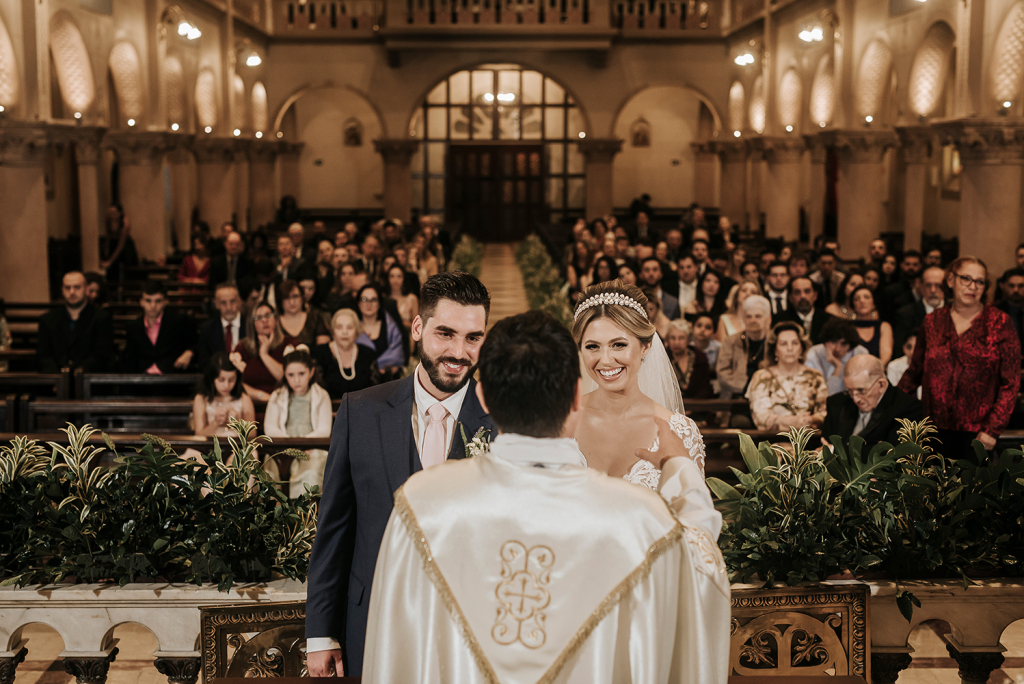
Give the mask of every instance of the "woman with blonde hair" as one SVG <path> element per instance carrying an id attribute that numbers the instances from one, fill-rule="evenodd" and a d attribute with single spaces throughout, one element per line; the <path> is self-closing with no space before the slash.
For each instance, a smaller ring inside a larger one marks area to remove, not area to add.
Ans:
<path id="1" fill-rule="evenodd" d="M 682 396 L 671 363 L 646 310 L 647 298 L 639 288 L 615 280 L 595 285 L 585 290 L 575 311 L 572 333 L 580 352 L 583 380 L 582 415 L 575 435 L 588 466 L 656 490 L 661 472 L 635 455 L 637 448 L 658 448 L 656 419 L 665 421 L 676 435 L 685 441 L 690 457 L 702 473 L 705 459 L 703 440 L 695 423 L 683 414 Z"/>
<path id="2" fill-rule="evenodd" d="M 689 345 L 692 332 L 692 325 L 684 319 L 669 322 L 667 337 L 667 345 L 674 372 L 684 398 L 707 399 L 714 396 L 710 379 L 710 369 L 707 354 Z"/>
<path id="3" fill-rule="evenodd" d="M 374 352 L 365 346 L 355 343 L 363 331 L 362 323 L 356 312 L 347 308 L 340 308 L 333 316 L 331 320 L 332 339 L 329 343 L 317 346 L 313 351 L 313 357 L 321 371 L 324 388 L 333 400 L 339 400 L 348 392 L 364 389 L 371 385 L 374 372 Z"/>
<path id="4" fill-rule="evenodd" d="M 755 426 L 761 430 L 784 430 L 794 427 L 806 427 L 819 428 L 824 420 L 828 395 L 828 387 L 821 373 L 803 364 L 803 358 L 810 345 L 799 323 L 786 321 L 775 325 L 767 339 L 766 352 L 762 367 L 753 374 L 746 394 Z"/>
<path id="5" fill-rule="evenodd" d="M 246 336 L 238 342 L 230 356 L 231 362 L 241 371 L 244 389 L 253 401 L 265 402 L 270 399 L 270 395 L 284 376 L 284 349 L 288 346 L 301 344 L 298 339 L 284 333 L 278 320 L 275 308 L 265 301 L 257 304 L 246 324 Z"/>
<path id="6" fill-rule="evenodd" d="M 716 336 L 721 343 L 726 337 L 736 334 L 744 330 L 743 320 L 739 313 L 740 308 L 745 300 L 751 296 L 763 296 L 763 292 L 759 283 L 755 280 L 747 279 L 733 286 L 726 299 L 726 311 L 719 317 Z"/>

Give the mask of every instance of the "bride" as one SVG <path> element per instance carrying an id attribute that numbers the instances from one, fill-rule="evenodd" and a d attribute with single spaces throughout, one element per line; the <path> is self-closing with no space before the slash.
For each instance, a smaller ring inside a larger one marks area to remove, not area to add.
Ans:
<path id="1" fill-rule="evenodd" d="M 575 437 L 589 467 L 656 490 L 661 475 L 654 465 L 635 456 L 637 449 L 646 448 L 655 451 L 658 447 L 656 417 L 665 421 L 682 440 L 703 475 L 705 460 L 703 440 L 695 423 L 683 414 L 682 397 L 669 358 L 646 313 L 646 297 L 639 288 L 616 280 L 593 285 L 585 290 L 575 311 L 572 333 L 584 368 L 583 389 L 583 412 Z"/>

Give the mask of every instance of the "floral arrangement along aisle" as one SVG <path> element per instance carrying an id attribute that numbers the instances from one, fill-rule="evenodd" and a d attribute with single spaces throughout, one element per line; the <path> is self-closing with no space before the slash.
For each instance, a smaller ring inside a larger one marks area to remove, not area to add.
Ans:
<path id="1" fill-rule="evenodd" d="M 127 583 L 150 580 L 215 584 L 224 592 L 237 582 L 261 582 L 281 576 L 304 581 L 316 528 L 318 489 L 312 488 L 293 501 L 281 492 L 263 469 L 261 454 L 270 438 L 256 436 L 256 424 L 232 419 L 229 425 L 235 432 L 225 453 L 215 437 L 213 451 L 202 459 L 181 458 L 159 437 L 147 436 L 148 444 L 136 452 L 117 455 L 115 467 L 98 467 L 94 462 L 104 447 L 89 445 L 92 427 L 67 427 L 68 444 L 49 443 L 50 450 L 30 439 L 16 438 L 9 447 L 0 447 L 0 577 L 5 585 L 47 584 L 65 581 Z M 283 453 L 294 458 L 306 458 L 304 453 L 289 449 Z M 104 434 L 106 448 L 117 453 L 114 443 Z"/>
<path id="2" fill-rule="evenodd" d="M 482 270 L 483 246 L 480 242 L 467 235 L 462 235 L 453 252 L 448 266 L 448 271 L 463 271 L 469 273 L 475 277 L 479 278 Z"/>
<path id="3" fill-rule="evenodd" d="M 516 260 L 522 274 L 528 303 L 531 309 L 538 309 L 548 312 L 567 327 L 571 327 L 572 319 L 567 283 L 563 280 L 541 239 L 534 233 L 525 238 L 516 248 Z"/>

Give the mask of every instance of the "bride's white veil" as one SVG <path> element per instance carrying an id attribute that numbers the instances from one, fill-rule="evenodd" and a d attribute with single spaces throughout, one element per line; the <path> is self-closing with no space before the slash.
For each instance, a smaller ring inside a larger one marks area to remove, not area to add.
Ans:
<path id="1" fill-rule="evenodd" d="M 684 403 L 680 388 L 668 354 L 659 336 L 655 333 L 651 348 L 642 364 L 638 376 L 639 388 L 647 396 L 670 411 L 684 413 Z M 598 386 L 585 367 L 581 356 L 581 391 L 584 395 L 596 390 Z"/>

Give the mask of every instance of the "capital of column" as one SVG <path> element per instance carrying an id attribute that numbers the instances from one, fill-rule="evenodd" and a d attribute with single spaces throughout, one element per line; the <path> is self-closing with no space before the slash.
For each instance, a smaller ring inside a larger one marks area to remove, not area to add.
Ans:
<path id="1" fill-rule="evenodd" d="M 610 139 L 590 138 L 586 138 L 578 142 L 578 149 L 584 156 L 587 163 L 611 163 L 616 155 L 621 151 L 623 141 L 620 139 L 608 138 Z"/>
<path id="2" fill-rule="evenodd" d="M 251 162 L 256 162 L 273 163 L 276 159 L 281 149 L 281 145 L 278 141 L 263 140 L 252 140 L 248 150 L 249 158 Z"/>
<path id="3" fill-rule="evenodd" d="M 880 652 L 873 650 L 871 654 L 871 670 L 872 680 L 880 684 L 894 684 L 898 679 L 899 673 L 903 670 L 908 668 L 912 662 L 912 656 L 906 652 Z"/>
<path id="4" fill-rule="evenodd" d="M 39 166 L 45 163 L 50 142 L 47 124 L 38 122 L 6 121 L 0 123 L 0 164 L 7 166 Z"/>
<path id="5" fill-rule="evenodd" d="M 245 147 L 240 139 L 225 137 L 212 137 L 196 135 L 193 144 L 193 148 L 198 163 L 234 163 L 238 158 L 240 154 L 244 153 Z"/>
<path id="6" fill-rule="evenodd" d="M 932 154 L 934 144 L 937 138 L 935 129 L 931 126 L 902 126 L 896 128 L 896 132 L 905 162 L 909 164 L 922 164 L 927 163 Z"/>
<path id="7" fill-rule="evenodd" d="M 385 164 L 409 164 L 413 155 L 419 150 L 420 141 L 411 139 L 379 139 L 373 141 L 375 150 L 382 156 Z"/>
<path id="8" fill-rule="evenodd" d="M 820 138 L 828 145 L 837 149 L 846 161 L 854 163 L 880 163 L 887 149 L 897 145 L 898 139 L 892 131 L 880 130 L 832 130 L 819 133 Z"/>
<path id="9" fill-rule="evenodd" d="M 194 157 L 195 135 L 186 133 L 173 133 L 171 139 L 172 148 L 168 152 L 168 159 L 173 164 L 184 164 Z"/>
<path id="10" fill-rule="evenodd" d="M 821 137 L 821 133 L 816 133 L 803 136 L 807 149 L 810 153 L 810 159 L 812 164 L 825 164 L 827 157 L 827 153 L 829 145 L 827 141 Z"/>
<path id="11" fill-rule="evenodd" d="M 806 143 L 801 137 L 769 136 L 759 136 L 750 139 L 751 148 L 762 156 L 770 164 L 780 164 L 799 163 L 806 148 Z"/>
<path id="12" fill-rule="evenodd" d="M 15 680 L 17 666 L 25 660 L 28 652 L 27 648 L 21 647 L 12 657 L 0 657 L 0 684 L 12 684 Z"/>
<path id="13" fill-rule="evenodd" d="M 78 165 L 94 165 L 98 163 L 100 152 L 102 148 L 103 138 L 107 131 L 106 127 L 92 126 L 81 126 L 62 124 L 49 124 L 48 131 L 50 142 L 59 145 L 73 144 L 75 148 L 75 158 Z"/>
<path id="14" fill-rule="evenodd" d="M 277 142 L 278 147 L 277 152 L 278 156 L 286 158 L 298 158 L 301 152 L 304 147 L 305 143 L 301 142 L 290 142 L 281 140 Z"/>
<path id="15" fill-rule="evenodd" d="M 196 684 L 200 673 L 201 659 L 197 657 L 174 658 L 166 657 L 157 657 L 154 662 L 155 668 L 168 679 L 168 684 Z"/>
<path id="16" fill-rule="evenodd" d="M 996 651 L 961 651 L 956 648 L 953 643 L 947 643 L 947 652 L 957 663 L 959 669 L 958 674 L 964 684 L 984 684 L 989 681 L 991 673 L 1002 665 L 1004 661 L 1003 653 Z"/>
<path id="17" fill-rule="evenodd" d="M 107 132 L 103 140 L 103 147 L 116 150 L 120 163 L 127 165 L 157 165 L 162 163 L 163 157 L 168 151 L 174 148 L 174 134 L 161 131 Z"/>
<path id="18" fill-rule="evenodd" d="M 709 153 L 718 155 L 723 163 L 737 163 L 746 161 L 749 154 L 749 145 L 746 140 L 710 140 L 706 141 L 691 143 L 691 148 L 696 152 Z"/>
<path id="19" fill-rule="evenodd" d="M 66 673 L 75 676 L 77 684 L 105 684 L 110 664 L 116 659 L 119 649 L 115 647 L 104 657 L 63 657 L 63 665 Z"/>
<path id="20" fill-rule="evenodd" d="M 993 164 L 1000 165 L 1024 163 L 1024 124 L 1011 122 L 1004 119 L 996 120 L 987 120 L 963 119 L 934 124 L 934 128 L 943 144 L 955 144 L 959 152 L 961 163 L 974 164 Z"/>

